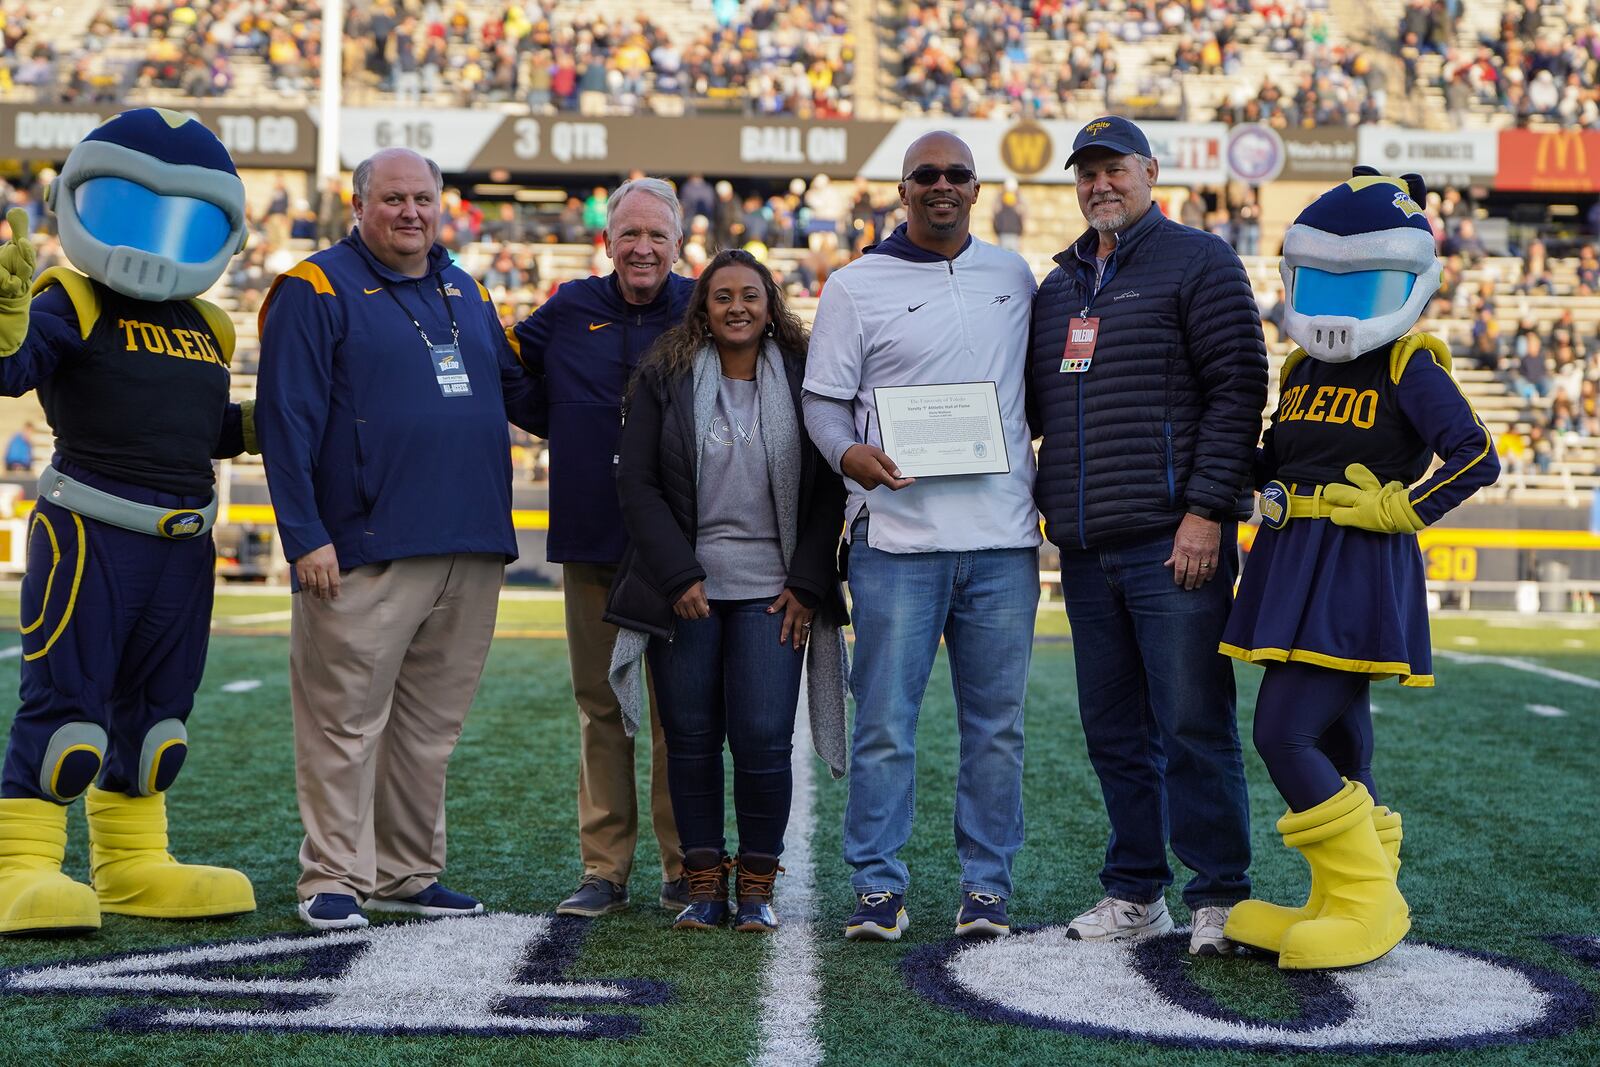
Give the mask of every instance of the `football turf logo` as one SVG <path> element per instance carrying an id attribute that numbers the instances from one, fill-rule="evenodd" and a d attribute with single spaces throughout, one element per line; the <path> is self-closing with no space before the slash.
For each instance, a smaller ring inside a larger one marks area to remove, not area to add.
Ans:
<path id="1" fill-rule="evenodd" d="M 650 981 L 569 981 L 565 976 L 579 950 L 588 921 L 539 915 L 495 914 L 422 923 L 397 923 L 324 934 L 292 934 L 0 971 L 0 995 L 100 995 L 228 999 L 226 1008 L 143 1006 L 112 1012 L 104 1021 L 109 1029 L 145 1031 L 244 1030 L 500 1036 L 627 1037 L 639 1032 L 638 1017 L 614 1012 L 616 1008 L 658 1004 L 671 998 L 670 986 Z M 589 1015 L 580 1009 L 593 1006 L 612 1010 Z"/>
<path id="2" fill-rule="evenodd" d="M 1065 926 L 1054 926 L 977 945 L 943 943 L 910 953 L 903 964 L 911 987 L 940 1005 L 985 1020 L 1096 1037 L 1141 1041 L 1179 1047 L 1291 1052 L 1414 1052 L 1508 1044 L 1563 1034 L 1587 1023 L 1595 1011 L 1591 995 L 1569 979 L 1504 958 L 1406 941 L 1383 959 L 1364 967 L 1332 972 L 1279 972 L 1298 1009 L 1291 1018 L 1252 1018 L 1227 1008 L 1191 978 L 1193 967 L 1185 952 L 1186 932 L 1131 943 L 1097 944 L 1068 940 Z M 1228 961 L 1220 967 L 1252 966 L 1245 961 Z"/>

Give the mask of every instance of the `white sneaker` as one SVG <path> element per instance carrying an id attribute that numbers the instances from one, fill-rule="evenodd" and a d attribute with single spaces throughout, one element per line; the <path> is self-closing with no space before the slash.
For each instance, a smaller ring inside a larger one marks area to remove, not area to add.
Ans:
<path id="1" fill-rule="evenodd" d="M 1069 924 L 1067 935 L 1069 939 L 1089 941 L 1117 941 L 1138 939 L 1170 932 L 1174 925 L 1163 898 L 1145 905 L 1107 896 L 1093 907 L 1077 917 Z"/>
<path id="2" fill-rule="evenodd" d="M 1232 906 L 1209 906 L 1192 910 L 1192 927 L 1188 954 L 1196 956 L 1230 956 L 1235 954 L 1237 947 L 1234 942 L 1224 936 L 1224 928 Z"/>

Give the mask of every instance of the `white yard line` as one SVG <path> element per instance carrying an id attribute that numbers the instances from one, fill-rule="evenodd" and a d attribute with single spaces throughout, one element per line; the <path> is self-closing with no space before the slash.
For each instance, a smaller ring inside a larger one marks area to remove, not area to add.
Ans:
<path id="1" fill-rule="evenodd" d="M 1550 705 L 1538 704 L 1526 704 L 1526 710 L 1538 716 L 1547 718 L 1564 717 L 1567 713 L 1564 709 Z"/>
<path id="2" fill-rule="evenodd" d="M 22 647 L 20 645 L 6 647 L 0 650 L 0 660 L 12 659 L 20 657 L 23 653 Z"/>
<path id="3" fill-rule="evenodd" d="M 1469 654 L 1443 650 L 1439 650 L 1440 655 L 1454 662 L 1470 665 L 1479 664 L 1490 664 L 1527 672 L 1591 689 L 1600 689 L 1600 680 L 1547 667 L 1526 660 L 1509 657 Z"/>
<path id="4" fill-rule="evenodd" d="M 821 1005 L 819 963 L 815 925 L 815 880 L 811 849 L 815 820 L 814 762 L 804 682 L 802 684 L 796 724 L 793 760 L 793 799 L 783 858 L 785 872 L 778 882 L 775 904 L 780 920 L 767 965 L 759 1018 L 760 1040 L 751 1062 L 759 1067 L 804 1067 L 822 1063 L 823 1049 L 815 1028 Z"/>
<path id="5" fill-rule="evenodd" d="M 257 679 L 243 679 L 226 683 L 220 687 L 224 693 L 239 693 L 251 691 L 262 686 L 262 681 Z"/>

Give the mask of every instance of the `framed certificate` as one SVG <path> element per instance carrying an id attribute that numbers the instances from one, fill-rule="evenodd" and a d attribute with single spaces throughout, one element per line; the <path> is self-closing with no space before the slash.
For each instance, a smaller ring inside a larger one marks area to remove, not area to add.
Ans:
<path id="1" fill-rule="evenodd" d="M 907 478 L 1009 473 L 1010 467 L 995 381 L 920 386 L 880 387 L 873 390 L 883 448 Z"/>

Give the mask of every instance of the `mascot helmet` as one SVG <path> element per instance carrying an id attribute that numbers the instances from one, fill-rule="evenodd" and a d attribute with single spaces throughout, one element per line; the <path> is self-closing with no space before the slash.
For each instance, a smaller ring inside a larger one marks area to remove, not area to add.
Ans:
<path id="1" fill-rule="evenodd" d="M 246 235 L 244 186 L 224 145 L 202 123 L 186 115 L 162 108 L 141 108 L 120 113 L 93 130 L 70 153 L 57 179 L 49 186 L 49 202 L 56 214 L 63 252 L 77 269 L 126 296 L 154 302 L 199 296 L 220 277 L 229 259 L 244 247 Z"/>
<path id="2" fill-rule="evenodd" d="M 1419 176 L 1388 177 L 1369 167 L 1357 166 L 1352 179 L 1323 194 L 1301 213 L 1285 234 L 1281 270 L 1285 296 L 1285 330 L 1312 358 L 1331 363 L 1347 362 L 1404 336 L 1421 316 L 1439 286 L 1441 274 L 1432 230 L 1422 211 L 1427 189 Z"/>

